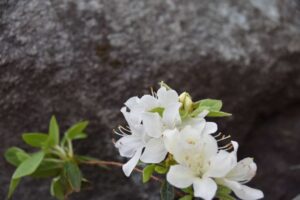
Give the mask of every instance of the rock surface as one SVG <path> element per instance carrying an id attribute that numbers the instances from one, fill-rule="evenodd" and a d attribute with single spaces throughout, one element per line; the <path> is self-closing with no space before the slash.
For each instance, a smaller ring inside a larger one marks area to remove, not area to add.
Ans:
<path id="1" fill-rule="evenodd" d="M 290 199 L 300 193 L 299 184 L 300 176 L 299 171 L 290 171 L 289 166 L 300 164 L 299 151 L 300 134 L 298 135 L 300 103 L 300 4 L 298 0 L 251 0 L 247 1 L 227 0 L 220 1 L 202 0 L 167 0 L 163 1 L 155 0 L 86 0 L 0 0 L 0 134 L 1 140 L 0 153 L 11 146 L 23 145 L 20 138 L 22 131 L 46 131 L 49 118 L 52 114 L 56 115 L 63 129 L 82 119 L 90 120 L 89 139 L 76 144 L 79 152 L 105 159 L 121 159 L 111 143 L 111 129 L 124 121 L 119 110 L 125 100 L 131 96 L 144 93 L 162 79 L 179 91 L 190 91 L 195 99 L 211 97 L 224 100 L 225 110 L 234 114 L 232 118 L 220 121 L 220 129 L 232 134 L 233 138 L 241 143 L 242 154 L 257 158 L 259 173 L 252 185 L 265 190 L 266 199 Z M 141 186 L 138 174 L 128 181 L 117 168 L 109 173 L 93 168 L 87 169 L 87 175 L 94 183 L 94 189 L 75 195 L 70 199 L 159 199 L 155 184 L 148 186 Z M 50 199 L 47 181 L 25 180 L 16 193 L 15 199 Z M 0 200 L 4 198 L 13 169 L 0 157 L 1 176 Z"/>

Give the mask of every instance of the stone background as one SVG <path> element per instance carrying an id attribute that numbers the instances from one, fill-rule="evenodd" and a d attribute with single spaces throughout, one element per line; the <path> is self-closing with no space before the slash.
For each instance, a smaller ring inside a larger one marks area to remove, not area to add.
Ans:
<path id="1" fill-rule="evenodd" d="M 135 94 L 142 95 L 162 79 L 179 91 L 190 91 L 194 98 L 220 98 L 225 102 L 224 110 L 235 114 L 231 118 L 220 121 L 220 130 L 232 134 L 233 138 L 241 143 L 241 156 L 253 156 L 258 164 L 258 174 L 250 185 L 262 189 L 265 193 L 265 199 L 276 200 L 288 200 L 300 193 L 300 170 L 292 170 L 291 167 L 300 163 L 300 103 L 300 0 L 221 0 L 84 0 L 0 0 L 0 155 L 10 146 L 24 146 L 20 137 L 23 131 L 46 131 L 51 114 L 56 115 L 63 129 L 75 122 L 84 119 L 90 120 L 91 124 L 88 129 L 89 140 L 77 142 L 77 152 L 105 159 L 121 159 L 111 143 L 111 129 L 124 122 L 119 111 L 124 101 Z M 73 195 L 71 199 L 97 200 L 102 199 L 159 199 L 156 184 L 141 186 L 139 174 L 127 180 L 117 168 L 108 172 L 95 168 L 87 168 L 84 173 L 93 181 L 94 186 L 91 190 Z M 14 198 L 27 200 L 50 199 L 48 181 L 26 179 L 18 189 Z M 0 199 L 4 199 L 13 169 L 0 157 Z"/>

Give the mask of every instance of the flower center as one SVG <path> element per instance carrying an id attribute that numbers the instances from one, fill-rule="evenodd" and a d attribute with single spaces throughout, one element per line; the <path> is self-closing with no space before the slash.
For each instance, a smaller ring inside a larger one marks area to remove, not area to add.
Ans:
<path id="1" fill-rule="evenodd" d="M 201 154 L 196 154 L 186 155 L 184 158 L 186 164 L 197 176 L 202 177 L 205 171 L 205 167 L 204 156 L 200 153 Z"/>

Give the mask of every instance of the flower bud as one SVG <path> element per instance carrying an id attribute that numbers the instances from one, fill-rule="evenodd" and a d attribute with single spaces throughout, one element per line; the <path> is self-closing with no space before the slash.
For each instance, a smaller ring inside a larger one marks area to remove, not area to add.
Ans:
<path id="1" fill-rule="evenodd" d="M 179 100 L 183 105 L 184 103 L 184 101 L 187 96 L 188 96 L 190 95 L 186 92 L 183 92 L 181 95 L 180 93 Z"/>
<path id="2" fill-rule="evenodd" d="M 184 109 L 188 112 L 192 111 L 192 108 L 193 104 L 192 100 L 190 96 L 189 95 L 186 99 L 185 97 L 184 105 Z"/>
<path id="3" fill-rule="evenodd" d="M 184 92 L 179 96 L 179 101 L 182 103 L 183 107 L 183 109 L 187 112 L 193 111 L 192 110 L 193 102 L 191 96 L 188 94 L 190 93 Z"/>

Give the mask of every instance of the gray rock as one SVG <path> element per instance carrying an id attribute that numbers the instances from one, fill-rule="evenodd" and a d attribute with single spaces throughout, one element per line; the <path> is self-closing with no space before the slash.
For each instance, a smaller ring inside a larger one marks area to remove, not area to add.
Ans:
<path id="1" fill-rule="evenodd" d="M 247 143 L 244 145 L 241 153 L 248 155 L 256 155 L 255 160 L 259 163 L 261 167 L 258 171 L 256 179 L 252 184 L 255 185 L 259 185 L 269 199 L 273 193 L 276 192 L 275 198 L 284 199 L 291 199 L 299 193 L 300 173 L 299 163 L 300 157 L 299 153 L 295 153 L 299 150 L 299 135 L 295 133 L 299 130 L 300 122 L 300 108 L 293 107 L 289 107 L 289 109 L 273 115 L 273 118 L 265 117 L 261 117 L 260 124 L 255 127 L 255 131 L 253 130 L 252 134 L 247 136 Z"/>
<path id="2" fill-rule="evenodd" d="M 232 134 L 233 138 L 241 143 L 243 155 L 258 157 L 259 175 L 253 185 L 266 191 L 266 199 L 290 199 L 300 192 L 299 188 L 293 187 L 299 183 L 300 175 L 286 170 L 288 165 L 300 163 L 300 159 L 292 155 L 298 154 L 297 148 L 300 137 L 295 128 L 299 109 L 300 87 L 300 5 L 298 0 L 252 0 L 248 1 L 226 0 L 221 1 L 201 0 L 190 0 L 186 1 L 174 0 L 158 1 L 130 0 L 85 0 L 0 0 L 0 117 L 1 155 L 9 146 L 18 146 L 25 147 L 20 138 L 22 132 L 31 131 L 46 131 L 50 116 L 55 113 L 63 129 L 84 118 L 91 121 L 88 140 L 76 143 L 78 152 L 106 159 L 122 160 L 111 143 L 111 129 L 124 122 L 119 110 L 125 100 L 131 96 L 148 92 L 149 87 L 154 86 L 162 79 L 179 91 L 190 91 L 195 99 L 211 97 L 224 100 L 225 110 L 234 114 L 230 119 L 218 120 L 221 130 Z M 87 168 L 85 175 L 94 182 L 94 189 L 75 195 L 71 199 L 158 199 L 157 184 L 141 186 L 138 174 L 128 181 L 118 169 L 112 169 L 111 173 L 95 168 Z M 48 181 L 27 180 L 23 182 L 15 195 L 15 199 L 50 199 L 48 189 Z M 0 198 L 4 198 L 13 169 L 0 157 L 1 179 Z M 272 148 L 279 143 L 280 148 Z M 289 121 L 291 126 L 284 126 Z"/>

